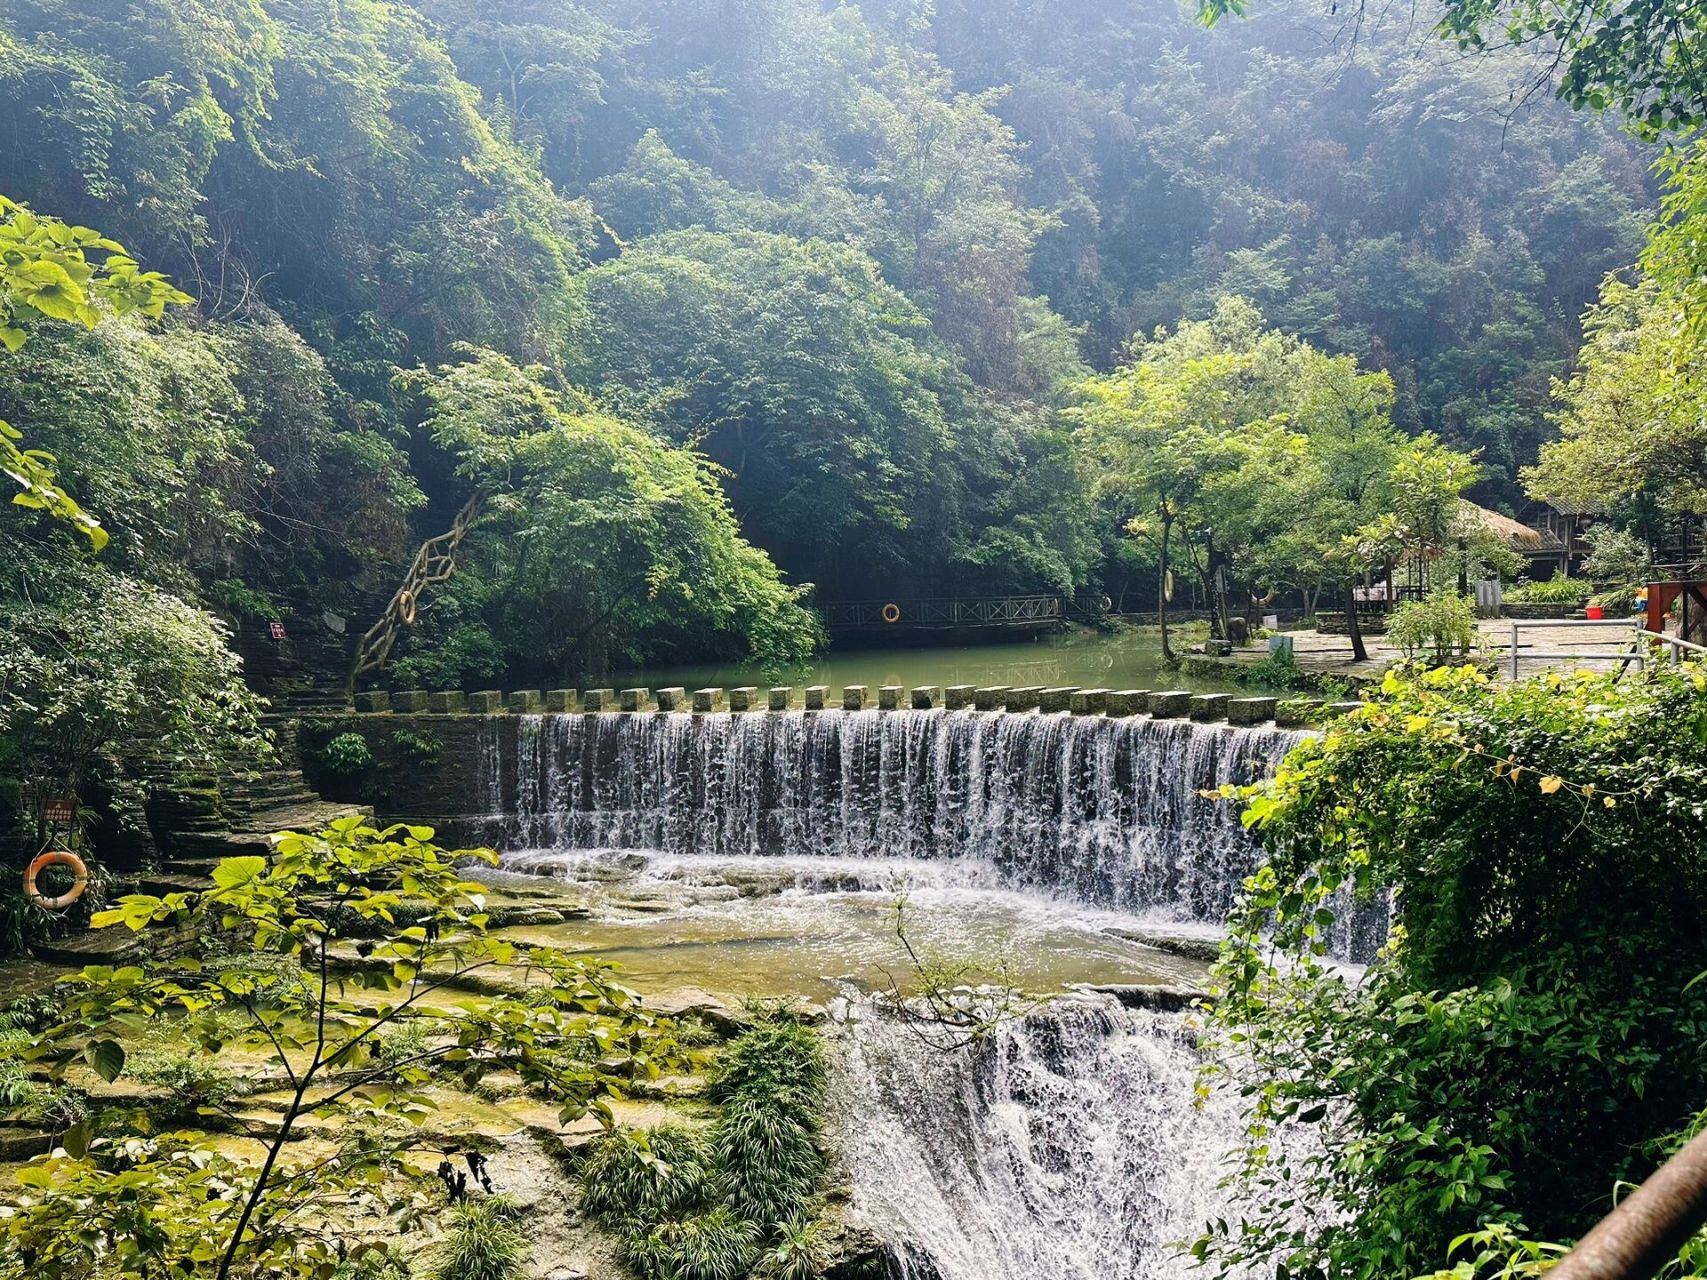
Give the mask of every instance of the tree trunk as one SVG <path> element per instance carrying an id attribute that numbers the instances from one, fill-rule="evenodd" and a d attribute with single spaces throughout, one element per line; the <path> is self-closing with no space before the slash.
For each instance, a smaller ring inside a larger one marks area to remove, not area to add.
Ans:
<path id="1" fill-rule="evenodd" d="M 1345 619 L 1352 648 L 1354 661 L 1366 661 L 1368 656 L 1360 626 L 1355 591 L 1357 583 L 1355 578 L 1348 578 L 1344 587 Z"/>
<path id="2" fill-rule="evenodd" d="M 1176 662 L 1176 658 L 1171 648 L 1169 636 L 1167 606 L 1169 563 L 1169 542 L 1172 518 L 1164 508 L 1161 514 L 1162 523 L 1159 550 L 1157 589 L 1158 615 L 1162 656 L 1170 663 Z"/>

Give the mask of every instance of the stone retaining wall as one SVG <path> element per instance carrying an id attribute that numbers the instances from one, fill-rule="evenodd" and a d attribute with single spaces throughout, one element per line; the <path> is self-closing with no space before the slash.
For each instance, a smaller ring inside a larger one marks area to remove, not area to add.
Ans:
<path id="1" fill-rule="evenodd" d="M 511 707 L 532 715 L 539 707 L 595 707 L 580 715 L 815 714 L 826 708 L 869 709 L 876 715 L 903 708 L 985 709 L 988 714 L 1056 714 L 1123 717 L 1135 715 L 1223 722 L 1236 727 L 1272 722 L 1296 728 L 1361 705 L 1306 698 L 1242 697 L 1177 690 L 1046 689 L 967 686 L 869 689 L 854 685 L 838 691 L 815 685 L 803 691 L 790 688 L 719 690 L 588 690 L 577 699 L 568 691 L 485 691 L 452 698 L 433 694 L 434 705 L 468 707 L 460 711 L 415 710 L 428 704 L 428 695 L 361 695 L 362 710 L 305 719 L 298 730 L 303 770 L 315 788 L 330 799 L 372 805 L 381 820 L 407 819 L 436 825 L 446 840 L 457 840 L 459 822 L 479 814 L 491 724 L 500 725 L 500 735 L 513 734 L 521 718 Z M 366 742 L 374 763 L 354 776 L 329 771 L 322 754 L 330 739 L 346 733 L 359 734 Z M 391 710 L 399 700 L 410 710 Z"/>

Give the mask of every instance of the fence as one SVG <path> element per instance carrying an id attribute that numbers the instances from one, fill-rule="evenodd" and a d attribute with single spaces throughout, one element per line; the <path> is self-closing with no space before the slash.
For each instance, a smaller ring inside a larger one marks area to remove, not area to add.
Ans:
<path id="1" fill-rule="evenodd" d="M 1509 674 L 1514 680 L 1519 678 L 1521 660 L 1607 661 L 1631 664 L 1642 670 L 1650 661 L 1662 660 L 1668 655 L 1672 661 L 1682 660 L 1684 654 L 1707 654 L 1707 647 L 1678 638 L 1646 630 L 1642 618 L 1633 620 L 1539 619 L 1510 619 Z M 1576 632 L 1591 630 L 1608 632 L 1608 640 L 1578 643 L 1568 650 L 1523 649 L 1522 634 L 1527 631 L 1560 630 Z M 1596 653 L 1597 648 L 1607 648 L 1610 652 Z M 1623 633 L 1623 640 L 1613 633 Z"/>
<path id="2" fill-rule="evenodd" d="M 1059 621 L 1064 614 L 1060 596 L 1040 595 L 976 599 L 938 599 L 834 603 L 821 606 L 826 629 L 835 630 L 897 626 L 924 628 L 1039 626 Z"/>

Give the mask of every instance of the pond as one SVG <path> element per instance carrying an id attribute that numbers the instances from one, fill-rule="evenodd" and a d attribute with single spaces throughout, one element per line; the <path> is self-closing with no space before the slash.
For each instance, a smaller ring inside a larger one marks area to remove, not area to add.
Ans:
<path id="1" fill-rule="evenodd" d="M 1157 627 L 1125 627 L 1106 633 L 1082 629 L 993 643 L 869 647 L 851 639 L 833 638 L 829 648 L 809 663 L 777 671 L 741 664 L 663 665 L 619 671 L 604 682 L 612 687 L 764 687 L 780 684 L 846 686 L 996 685 L 1190 689 L 1207 692 L 1232 690 L 1229 682 L 1167 670 L 1161 656 Z M 1207 633 L 1200 624 L 1185 629 L 1175 642 L 1176 653 Z"/>

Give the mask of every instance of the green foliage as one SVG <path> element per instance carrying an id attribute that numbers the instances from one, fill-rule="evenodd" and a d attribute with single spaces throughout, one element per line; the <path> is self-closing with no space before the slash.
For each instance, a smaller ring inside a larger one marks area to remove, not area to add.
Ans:
<path id="1" fill-rule="evenodd" d="M 45 1280 L 79 1280 L 106 1267 L 147 1277 L 198 1270 L 218 1279 L 259 1273 L 307 1279 L 333 1270 L 343 1243 L 337 1228 L 287 1211 L 312 1202 L 337 1202 L 355 1213 L 389 1213 L 406 1230 L 434 1203 L 405 1159 L 436 1102 L 423 1086 L 439 1071 L 454 1073 L 470 1087 L 488 1072 L 508 1072 L 559 1103 L 563 1123 L 591 1112 L 609 1121 L 608 1103 L 634 1075 L 653 1076 L 680 1059 L 667 1025 L 643 1010 L 601 965 L 488 936 L 482 886 L 462 878 L 460 860 L 493 860 L 489 851 L 447 851 L 431 843 L 431 828 L 400 826 L 379 830 L 348 818 L 315 835 L 284 833 L 272 857 L 244 856 L 219 862 L 208 891 L 126 896 L 93 919 L 96 928 L 170 926 L 241 936 L 248 954 L 291 964 L 208 964 L 188 956 L 123 967 L 92 966 L 60 985 L 60 1021 L 35 1036 L 26 1056 L 58 1065 L 80 1059 L 109 1081 L 125 1069 L 127 1055 L 115 1034 L 171 1016 L 208 1062 L 230 1046 L 259 1053 L 286 1082 L 285 1099 L 271 1105 L 267 1158 L 257 1166 L 223 1153 L 205 1134 L 92 1134 L 86 1124 L 67 1132 L 64 1148 L 27 1165 L 0 1207 L 0 1271 L 25 1260 Z M 336 1160 L 316 1163 L 308 1176 L 281 1177 L 274 1162 L 299 1122 L 310 1112 L 339 1119 L 344 1140 Z M 488 996 L 441 1008 L 427 997 L 472 970 L 513 981 L 526 995 Z M 425 1031 L 402 1057 L 386 1031 L 404 1021 Z"/>
<path id="2" fill-rule="evenodd" d="M 1291 648 L 1286 647 L 1272 651 L 1264 658 L 1244 669 L 1242 673 L 1245 682 L 1259 687 L 1278 690 L 1288 690 L 1302 687 L 1303 673 Z"/>
<path id="3" fill-rule="evenodd" d="M 88 228 L 38 216 L 24 206 L 0 194 L 0 345 L 15 353 L 28 338 L 30 325 L 41 320 L 72 322 L 92 330 L 106 311 L 119 316 L 132 311 L 157 318 L 168 304 L 192 301 L 157 272 L 143 272 L 120 244 Z M 19 487 L 13 505 L 44 512 L 69 523 L 86 535 L 97 552 L 108 542 L 108 533 L 55 481 L 55 456 L 40 449 L 20 449 L 21 432 L 0 420 L 0 465 Z"/>
<path id="4" fill-rule="evenodd" d="M 724 1048 L 711 1075 L 709 1095 L 720 1104 L 710 1135 L 670 1125 L 642 1133 L 619 1131 L 599 1141 L 581 1168 L 582 1206 L 588 1214 L 620 1234 L 626 1256 L 639 1274 L 655 1280 L 738 1280 L 742 1277 L 790 1277 L 820 1274 L 830 1250 L 812 1213 L 825 1164 L 817 1142 L 828 1076 L 822 1047 L 815 1032 L 774 1010 Z"/>
<path id="5" fill-rule="evenodd" d="M 1462 658 L 1468 655 L 1477 644 L 1479 637 L 1473 597 L 1460 597 L 1451 590 L 1440 590 L 1421 600 L 1401 601 L 1389 617 L 1386 638 L 1409 658 L 1425 651 L 1439 659 Z"/>
<path id="6" fill-rule="evenodd" d="M 549 678 L 600 669 L 612 653 L 641 657 L 643 646 L 742 649 L 760 662 L 792 662 L 812 650 L 819 636 L 816 621 L 766 557 L 741 538 L 728 501 L 704 460 L 595 409 L 581 397 L 552 393 L 539 370 L 525 370 L 493 352 L 478 352 L 468 362 L 413 379 L 430 407 L 425 424 L 477 488 L 494 491 L 472 554 L 489 585 L 487 624 L 504 639 L 510 668 Z"/>
<path id="7" fill-rule="evenodd" d="M 8 651 L 8 678 L 0 688 L 0 731 L 14 736 L 38 777 L 74 783 L 103 756 L 147 751 L 153 759 L 193 768 L 217 768 L 232 754 L 257 754 L 265 749 L 257 720 L 260 704 L 239 679 L 239 661 L 227 646 L 224 625 L 176 596 L 144 582 L 87 565 L 56 564 L 26 578 L 29 594 L 0 594 L 0 643 Z"/>
<path id="8" fill-rule="evenodd" d="M 1210 1038 L 1231 1054 L 1215 1072 L 1241 1093 L 1248 1133 L 1231 1175 L 1239 1210 L 1209 1228 L 1194 1250 L 1220 1273 L 1282 1264 L 1293 1273 L 1412 1275 L 1440 1266 L 1457 1236 L 1500 1226 L 1541 1239 L 1572 1240 L 1607 1210 L 1615 1185 L 1647 1175 L 1682 1115 L 1692 1114 L 1707 1088 L 1699 1044 L 1707 1029 L 1707 990 L 1688 979 L 1707 965 L 1696 921 L 1707 896 L 1707 880 L 1678 830 L 1707 816 L 1707 675 L 1689 665 L 1636 678 L 1581 674 L 1502 684 L 1468 668 L 1387 680 L 1382 697 L 1295 749 L 1269 782 L 1246 791 L 1245 821 L 1259 833 L 1270 859 L 1249 881 L 1218 965 Z M 1353 899 L 1394 891 L 1390 943 L 1360 982 L 1322 960 Z"/>
<path id="9" fill-rule="evenodd" d="M 335 776 L 348 779 L 362 774 L 373 767 L 374 757 L 364 734 L 352 731 L 339 734 L 328 740 L 318 751 L 320 765 Z"/>
<path id="10" fill-rule="evenodd" d="M 445 1240 L 436 1248 L 426 1271 L 428 1280 L 527 1280 L 531 1245 L 526 1230 L 517 1220 L 516 1204 L 501 1195 L 469 1199 L 452 1208 Z"/>
<path id="11" fill-rule="evenodd" d="M 1589 583 L 1593 580 L 1588 578 L 1574 579 L 1557 570 L 1551 579 L 1536 581 L 1522 581 L 1504 594 L 1506 598 L 1516 602 L 1535 603 L 1555 603 L 1580 605 L 1589 593 Z"/>
<path id="12" fill-rule="evenodd" d="M 390 740 L 391 746 L 404 760 L 415 763 L 428 764 L 437 760 L 442 752 L 443 744 L 439 738 L 430 732 L 401 729 L 393 733 Z"/>
<path id="13" fill-rule="evenodd" d="M 597 1140 L 580 1170 L 583 1210 L 596 1219 L 619 1230 L 636 1230 L 666 1219 L 689 1217 L 714 1203 L 717 1197 L 709 1144 L 698 1131 L 675 1125 L 665 1125 L 646 1131 L 618 1130 Z"/>
<path id="14" fill-rule="evenodd" d="M 180 1104 L 192 1113 L 201 1106 L 217 1107 L 249 1092 L 249 1081 L 200 1052 L 153 1049 L 126 1055 L 125 1073 L 141 1083 L 164 1087 L 173 1093 Z"/>
<path id="15" fill-rule="evenodd" d="M 718 1206 L 698 1215 L 684 1219 L 661 1222 L 642 1235 L 625 1242 L 625 1252 L 632 1266 L 646 1280 L 740 1280 L 750 1274 L 759 1257 L 760 1228 L 726 1207 Z"/>

